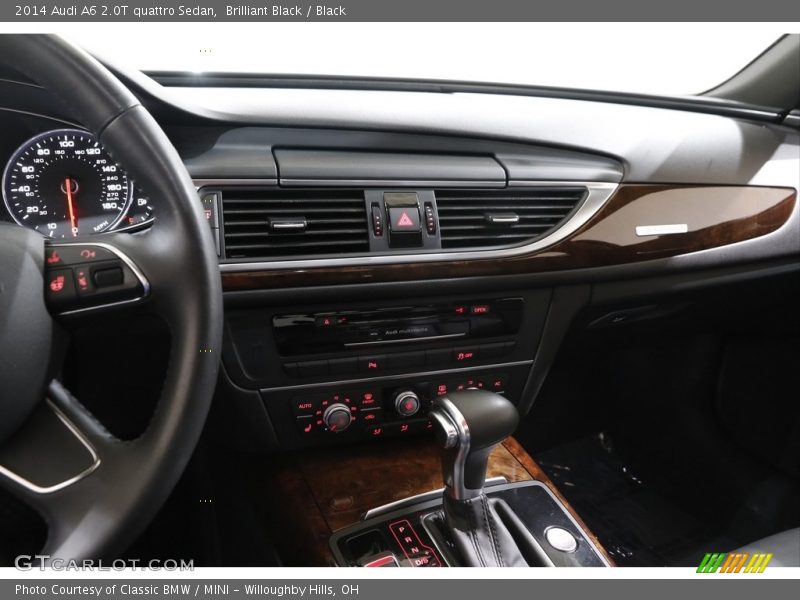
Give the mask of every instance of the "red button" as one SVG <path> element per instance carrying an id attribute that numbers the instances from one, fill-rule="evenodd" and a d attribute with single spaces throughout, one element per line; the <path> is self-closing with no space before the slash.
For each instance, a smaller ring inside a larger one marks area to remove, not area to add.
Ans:
<path id="1" fill-rule="evenodd" d="M 385 355 L 376 355 L 374 356 L 365 356 L 359 357 L 359 370 L 367 372 L 375 372 L 384 370 L 385 366 Z"/>
<path id="2" fill-rule="evenodd" d="M 54 266 L 58 265 L 63 264 L 63 260 L 61 256 L 56 248 L 46 248 L 46 264 L 49 266 Z"/>
<path id="3" fill-rule="evenodd" d="M 295 407 L 297 414 L 311 414 L 314 412 L 315 406 L 314 402 L 306 400 L 301 400 L 296 403 Z"/>
<path id="4" fill-rule="evenodd" d="M 467 310 L 465 306 L 456 306 L 454 309 L 455 314 L 462 315 L 466 314 L 466 310 Z"/>
<path id="5" fill-rule="evenodd" d="M 313 418 L 305 417 L 297 417 L 297 423 L 298 429 L 302 435 L 307 435 L 313 433 L 316 427 Z"/>
<path id="6" fill-rule="evenodd" d="M 64 292 L 66 285 L 66 277 L 64 274 L 60 274 L 50 278 L 49 288 L 51 292 L 56 294 Z"/>
<path id="7" fill-rule="evenodd" d="M 477 357 L 477 351 L 473 349 L 464 349 L 460 350 L 455 350 L 453 354 L 454 359 L 459 362 L 469 362 L 473 360 Z"/>
<path id="8" fill-rule="evenodd" d="M 489 305 L 472 305 L 471 310 L 472 314 L 478 315 L 479 314 L 486 314 L 490 312 L 490 309 Z"/>
<path id="9" fill-rule="evenodd" d="M 91 291 L 91 286 L 88 275 L 87 271 L 83 269 L 76 269 L 75 273 L 75 277 L 78 290 L 82 292 L 86 292 Z"/>

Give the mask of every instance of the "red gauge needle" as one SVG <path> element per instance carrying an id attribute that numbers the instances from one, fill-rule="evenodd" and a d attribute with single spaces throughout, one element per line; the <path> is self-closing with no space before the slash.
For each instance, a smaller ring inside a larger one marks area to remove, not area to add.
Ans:
<path id="1" fill-rule="evenodd" d="M 64 182 L 64 187 L 67 198 L 68 210 L 73 238 L 77 236 L 77 220 L 72 191 L 72 182 L 71 178 L 67 177 Z"/>

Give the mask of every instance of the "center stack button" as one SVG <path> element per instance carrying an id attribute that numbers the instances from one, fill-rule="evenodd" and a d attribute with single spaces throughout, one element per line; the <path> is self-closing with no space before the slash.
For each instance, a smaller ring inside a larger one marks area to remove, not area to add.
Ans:
<path id="1" fill-rule="evenodd" d="M 395 399 L 395 408 L 398 414 L 404 417 L 408 417 L 412 416 L 418 412 L 421 404 L 419 396 L 412 390 L 405 390 L 398 393 Z"/>

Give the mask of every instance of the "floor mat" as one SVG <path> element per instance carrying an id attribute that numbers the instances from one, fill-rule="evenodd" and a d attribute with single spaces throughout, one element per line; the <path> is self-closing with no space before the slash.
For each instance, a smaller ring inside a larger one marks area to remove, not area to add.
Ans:
<path id="1" fill-rule="evenodd" d="M 733 548 L 737 544 L 720 532 L 714 531 L 699 517 L 691 514 L 664 495 L 661 490 L 666 483 L 664 474 L 659 474 L 658 484 L 648 479 L 646 472 L 625 449 L 614 444 L 609 436 L 602 433 L 535 454 L 535 459 L 582 517 L 619 566 L 696 566 L 710 548 Z"/>

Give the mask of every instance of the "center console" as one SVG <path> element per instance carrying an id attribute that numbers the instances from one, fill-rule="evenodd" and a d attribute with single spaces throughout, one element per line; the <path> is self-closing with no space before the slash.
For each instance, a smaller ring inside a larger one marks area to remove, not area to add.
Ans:
<path id="1" fill-rule="evenodd" d="M 345 305 L 311 304 L 230 309 L 226 313 L 226 335 L 223 358 L 229 378 L 240 387 L 258 391 L 280 447 L 301 462 L 299 469 L 287 469 L 273 480 L 288 486 L 274 497 L 287 499 L 289 505 L 273 510 L 280 528 L 291 522 L 287 540 L 306 530 L 320 562 L 352 566 L 605 566 L 609 563 L 601 548 L 535 465 L 518 445 L 519 457 L 502 453 L 517 422 L 517 406 L 524 398 L 551 302 L 550 289 L 503 295 L 477 292 L 457 298 L 357 300 Z M 297 564 L 309 564 L 304 555 Z"/>

